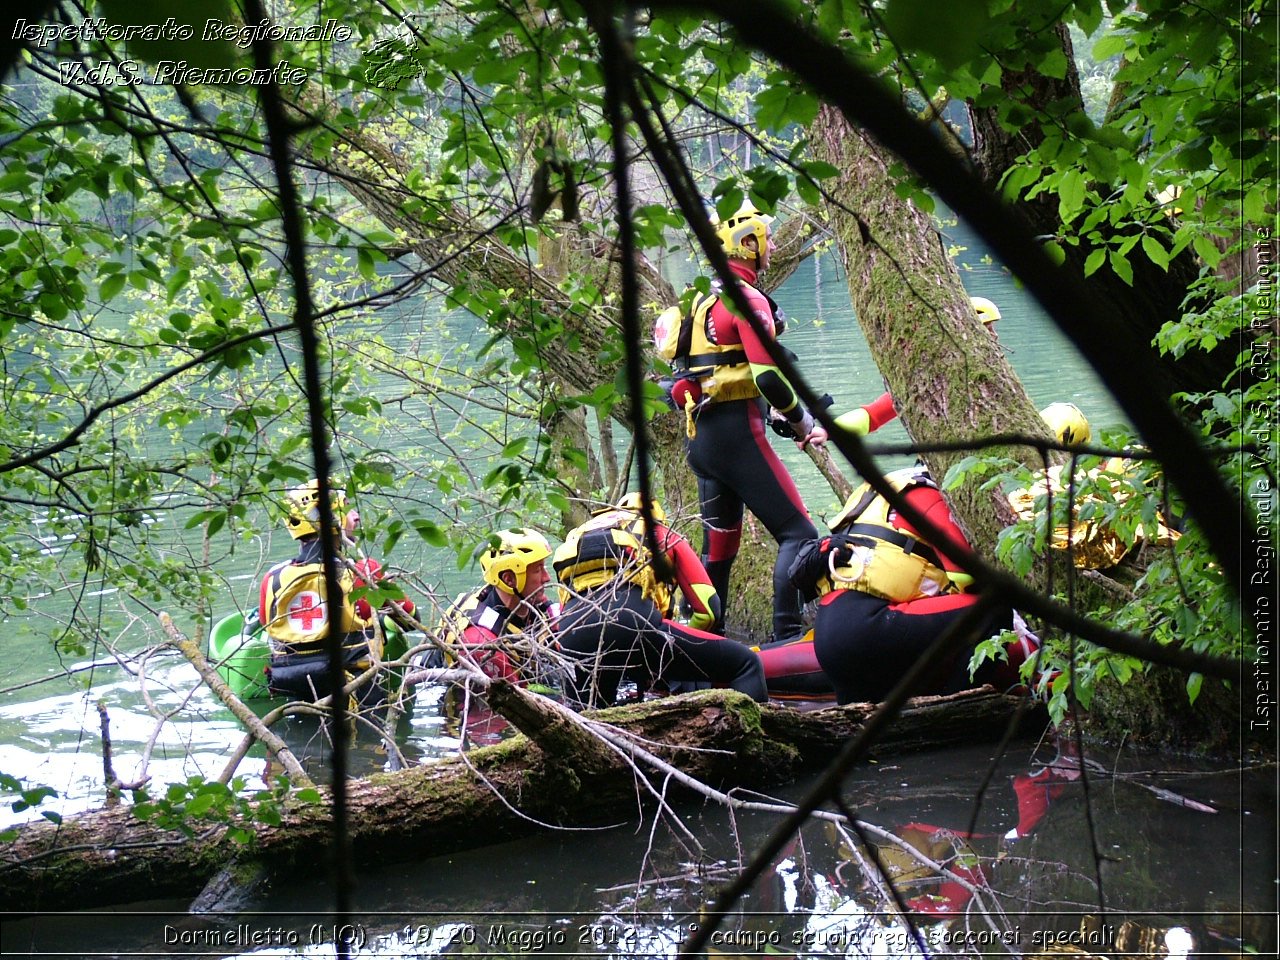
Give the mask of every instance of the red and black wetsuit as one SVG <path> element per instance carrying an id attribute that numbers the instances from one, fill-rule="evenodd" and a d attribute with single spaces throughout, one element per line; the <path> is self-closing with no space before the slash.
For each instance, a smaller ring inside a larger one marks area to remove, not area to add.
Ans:
<path id="1" fill-rule="evenodd" d="M 710 402 L 697 415 L 695 436 L 687 442 L 688 461 L 697 478 L 704 532 L 703 561 L 717 591 L 727 605 L 731 567 L 739 551 L 744 505 L 763 523 L 780 547 L 774 569 L 774 639 L 790 640 L 802 633 L 800 597 L 786 575 L 801 543 L 818 535 L 794 482 L 768 441 L 764 406 L 759 398 Z M 746 321 L 734 316 L 723 299 L 710 310 L 708 337 L 722 346 L 740 344 L 749 363 L 770 368 L 754 379 L 765 402 L 784 413 L 799 408 L 791 385 L 777 372 L 763 344 Z M 757 274 L 747 266 L 731 259 L 730 267 L 743 282 L 741 288 L 767 332 L 774 330 L 773 312 L 767 298 L 753 286 Z"/>
<path id="2" fill-rule="evenodd" d="M 606 570 L 574 577 L 578 557 L 557 552 L 556 569 L 563 583 L 574 592 L 565 600 L 557 637 L 563 650 L 578 657 L 579 665 L 570 693 L 580 705 L 598 707 L 613 705 L 622 681 L 632 680 L 645 690 L 655 679 L 703 682 L 727 686 L 763 702 L 767 699 L 763 667 L 753 652 L 741 643 L 667 619 L 652 597 L 653 588 Z M 714 618 L 718 605 L 700 586 L 710 582 L 698 557 L 683 537 L 663 525 L 655 526 L 655 540 L 674 571 L 676 582 L 696 613 Z M 611 535 L 609 530 L 595 529 L 577 539 L 580 555 L 594 548 L 589 539 Z M 572 533 L 565 546 L 574 541 Z"/>
<path id="3" fill-rule="evenodd" d="M 945 592 L 894 601 L 860 588 L 839 588 L 838 584 L 821 598 L 815 623 L 814 652 L 833 685 L 839 702 L 880 702 L 940 635 L 979 601 L 978 595 L 955 590 L 954 585 L 940 584 Z M 939 490 L 930 481 L 904 490 L 907 501 L 943 532 L 952 543 L 967 552 L 971 550 Z M 947 694 L 985 683 L 987 670 L 996 668 L 989 662 L 972 682 L 968 675 L 969 650 L 935 664 L 916 694 Z M 887 518 L 892 529 L 914 542 L 917 557 L 927 551 L 946 573 L 966 584 L 969 579 L 958 564 L 934 550 L 896 510 L 888 509 Z M 983 639 L 1012 627 L 1012 608 L 996 606 L 977 627 L 976 636 Z M 806 545 L 799 566 L 808 570 L 808 585 L 801 570 L 793 571 L 802 588 L 812 584 L 814 571 L 823 567 L 806 564 L 812 545 Z M 874 534 L 862 534 L 865 539 L 874 540 Z"/>

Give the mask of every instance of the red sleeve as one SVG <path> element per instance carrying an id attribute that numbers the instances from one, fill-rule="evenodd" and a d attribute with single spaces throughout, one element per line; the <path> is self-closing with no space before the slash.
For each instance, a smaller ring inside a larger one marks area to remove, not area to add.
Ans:
<path id="1" fill-rule="evenodd" d="M 677 582 L 684 597 L 694 611 L 715 616 L 715 611 L 709 610 L 693 588 L 694 584 L 711 585 L 711 581 L 698 555 L 682 535 L 664 526 L 658 525 L 655 529 L 655 539 L 663 549 L 674 570 Z"/>
<path id="2" fill-rule="evenodd" d="M 268 624 L 267 603 L 268 591 L 268 587 L 272 574 L 271 571 L 262 579 L 259 590 L 258 613 L 260 623 L 264 626 Z"/>
<path id="3" fill-rule="evenodd" d="M 748 322 L 734 315 L 727 297 L 723 294 L 711 309 L 710 318 L 718 342 L 722 345 L 740 343 L 749 363 L 772 365 L 773 361 L 757 335 Z M 774 335 L 774 321 L 768 302 L 760 292 L 749 286 L 743 285 L 739 287 L 771 340 Z"/>
<path id="4" fill-rule="evenodd" d="M 500 679 L 515 683 L 521 682 L 518 673 L 505 652 L 499 649 L 475 650 L 473 657 L 485 675 L 493 679 Z M 463 632 L 462 638 L 464 645 L 478 647 L 494 643 L 496 636 L 493 632 L 476 624 L 469 624 Z"/>
<path id="5" fill-rule="evenodd" d="M 371 558 L 365 558 L 354 562 L 357 573 L 355 581 L 355 587 L 365 586 L 366 583 L 375 585 L 383 579 L 382 572 L 382 566 L 378 560 Z M 414 603 L 407 597 L 399 602 L 405 612 L 412 615 L 415 609 Z M 358 611 L 362 617 L 368 618 L 370 613 Z M 368 605 L 366 601 L 357 601 L 357 606 L 364 602 L 366 609 Z"/>
<path id="6" fill-rule="evenodd" d="M 869 418 L 869 425 L 868 432 L 873 432 L 896 418 L 898 414 L 894 406 L 891 394 L 886 391 L 872 403 L 864 405 L 863 409 L 867 411 Z"/>
<path id="7" fill-rule="evenodd" d="M 940 491 L 935 488 L 927 486 L 918 486 L 906 492 L 906 499 L 911 505 L 924 514 L 927 520 L 944 532 L 948 541 L 965 553 L 973 553 L 963 533 L 955 521 Z M 926 542 L 931 542 L 931 538 L 922 537 L 905 519 L 895 514 L 894 525 Z M 952 572 L 964 572 L 964 567 L 940 553 L 943 569 Z"/>

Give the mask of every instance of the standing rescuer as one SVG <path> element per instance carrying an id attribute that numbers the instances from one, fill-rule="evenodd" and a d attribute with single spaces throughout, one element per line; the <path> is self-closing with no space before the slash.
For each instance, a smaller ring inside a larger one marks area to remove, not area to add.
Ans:
<path id="1" fill-rule="evenodd" d="M 739 549 L 745 506 L 763 523 L 779 546 L 774 572 L 773 636 L 778 640 L 790 640 L 802 634 L 800 597 L 786 576 L 799 545 L 817 534 L 793 480 L 768 443 L 765 402 L 785 418 L 800 446 L 823 444 L 827 437 L 768 354 L 764 342 L 775 338 L 777 308 L 754 284 L 768 267 L 773 249 L 769 217 L 749 204 L 715 226 L 718 236 L 741 291 L 763 331 L 763 338 L 732 308 L 730 298 L 720 294 L 693 298 L 680 318 L 669 311 L 658 321 L 659 352 L 673 364 L 672 400 L 688 417 L 687 459 L 697 479 L 704 532 L 703 561 L 718 595 L 727 601 L 731 569 Z M 723 616 L 715 624 L 723 632 Z"/>
<path id="2" fill-rule="evenodd" d="M 298 544 L 298 556 L 273 566 L 264 577 L 259 588 L 258 616 L 272 644 L 268 681 L 272 694 L 311 700 L 327 694 L 325 643 L 332 625 L 323 569 L 323 549 L 319 516 L 320 499 L 319 481 L 314 479 L 286 494 L 286 528 Z M 343 540 L 353 532 L 360 516 L 349 508 L 344 490 L 333 489 L 331 507 L 337 526 L 331 533 L 339 556 L 339 583 L 342 593 L 338 622 L 342 637 L 343 656 L 349 679 L 370 667 L 372 652 L 381 655 L 374 623 L 377 612 L 365 598 L 352 600 L 353 591 L 368 584 L 377 585 L 382 581 L 380 562 L 369 558 L 355 562 L 355 572 L 341 560 Z M 358 692 L 360 702 L 368 706 L 382 699 L 381 686 L 371 681 Z M 412 614 L 415 604 L 406 599 L 399 602 L 406 613 Z"/>

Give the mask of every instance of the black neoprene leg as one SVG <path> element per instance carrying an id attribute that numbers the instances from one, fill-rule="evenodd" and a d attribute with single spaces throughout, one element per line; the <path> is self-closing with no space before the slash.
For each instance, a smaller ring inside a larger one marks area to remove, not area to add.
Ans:
<path id="1" fill-rule="evenodd" d="M 759 404 L 753 401 L 735 401 L 711 406 L 698 417 L 698 434 L 688 445 L 689 462 L 698 479 L 704 526 L 704 563 L 727 608 L 729 575 L 738 548 L 744 504 L 765 526 L 780 546 L 774 569 L 774 636 L 779 639 L 789 639 L 802 633 L 800 597 L 786 575 L 801 543 L 818 536 L 793 481 L 769 444 Z"/>
<path id="2" fill-rule="evenodd" d="M 564 652 L 577 656 L 578 665 L 571 683 L 570 695 L 579 705 L 589 707 L 607 707 L 614 703 L 619 685 L 625 679 L 633 679 L 647 687 L 646 648 L 654 643 L 653 637 L 664 638 L 661 615 L 652 602 L 645 600 L 636 588 L 624 587 L 615 591 L 609 587 L 604 587 L 570 599 L 561 615 L 558 639 Z"/>
<path id="3" fill-rule="evenodd" d="M 659 653 L 661 662 L 649 665 L 657 677 L 674 680 L 707 681 L 741 692 L 762 703 L 768 699 L 763 664 L 759 657 L 747 646 L 734 640 L 695 630 L 670 621 L 664 623 L 670 641 Z"/>
<path id="4" fill-rule="evenodd" d="M 925 598 L 905 604 L 896 604 L 853 590 L 840 591 L 835 599 L 820 606 L 816 620 L 814 648 L 819 663 L 832 682 L 840 703 L 881 701 L 943 632 L 967 614 L 975 600 L 960 595 Z M 971 644 L 964 652 L 946 657 L 931 665 L 915 694 L 946 694 L 965 689 L 982 681 L 970 681 L 967 672 Z M 976 636 L 983 639 L 1011 626 L 1012 614 L 1008 607 L 995 608 L 977 627 Z"/>

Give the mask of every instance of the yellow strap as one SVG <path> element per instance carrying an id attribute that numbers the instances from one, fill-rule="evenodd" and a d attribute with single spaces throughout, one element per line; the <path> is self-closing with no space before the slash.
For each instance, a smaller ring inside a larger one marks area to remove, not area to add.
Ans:
<path id="1" fill-rule="evenodd" d="M 686 420 L 686 431 L 688 439 L 694 439 L 696 436 L 696 422 L 694 416 L 694 410 L 696 406 L 696 402 L 690 393 L 686 391 L 684 409 Z"/>

